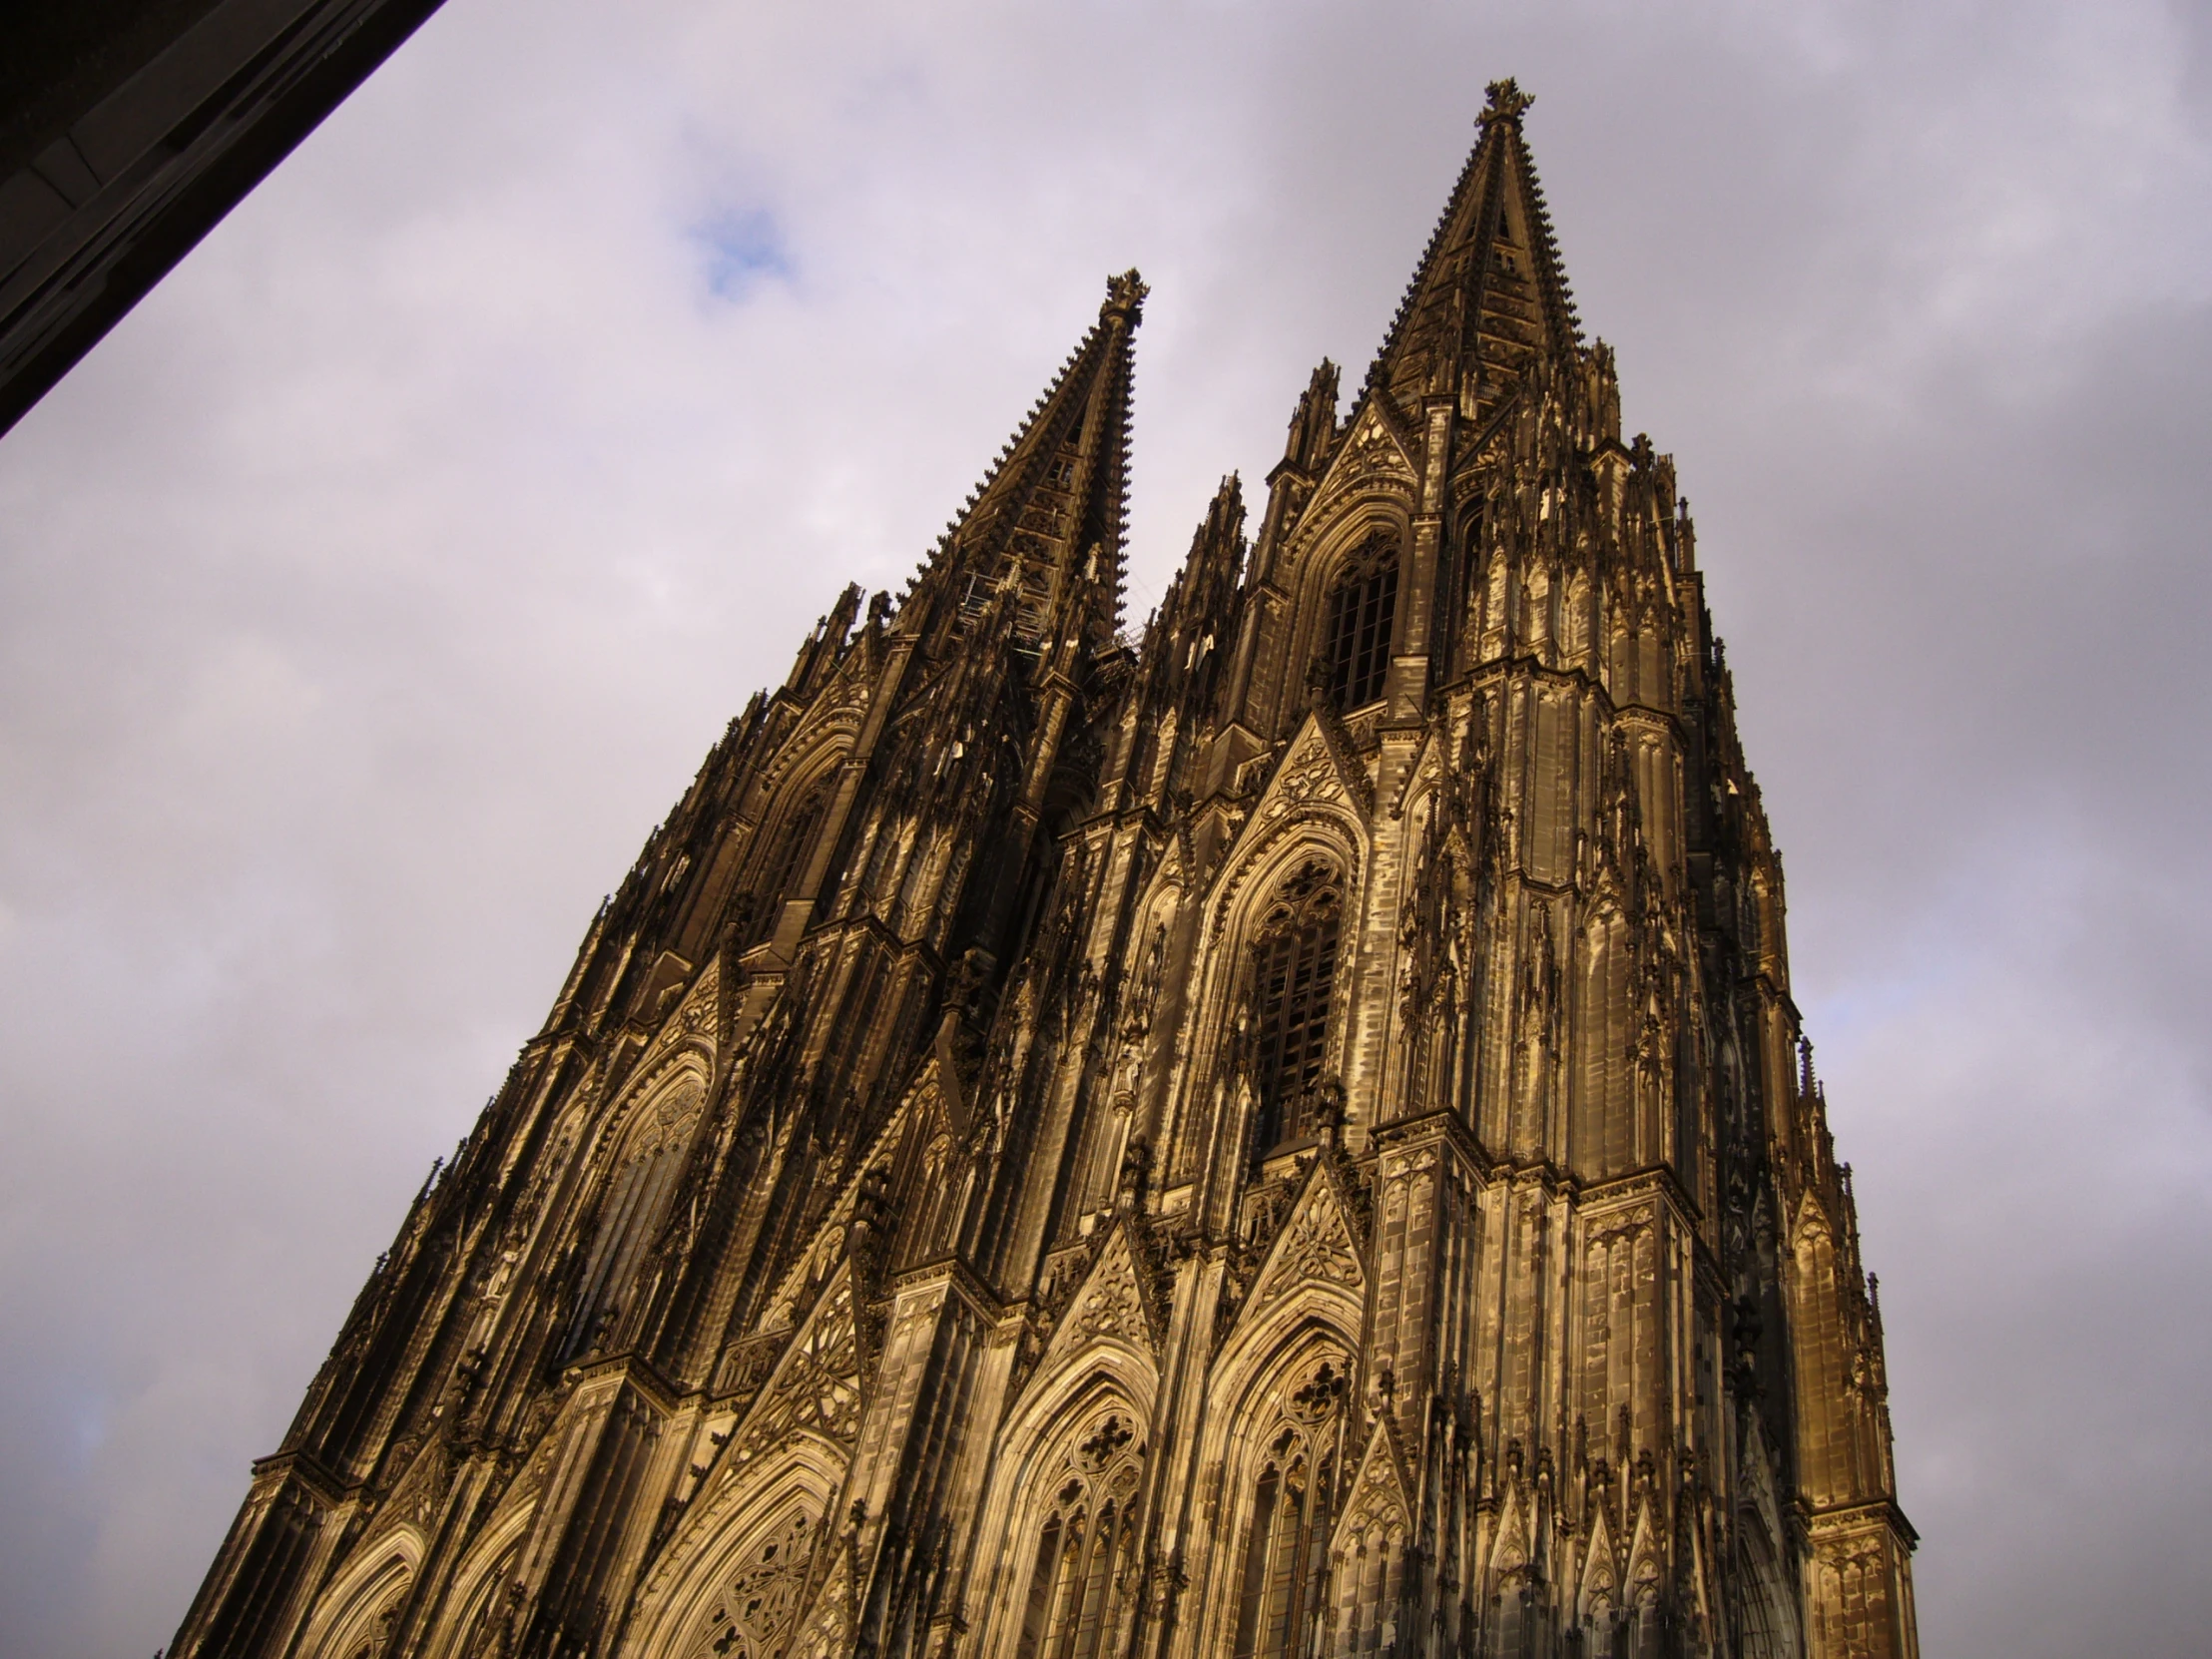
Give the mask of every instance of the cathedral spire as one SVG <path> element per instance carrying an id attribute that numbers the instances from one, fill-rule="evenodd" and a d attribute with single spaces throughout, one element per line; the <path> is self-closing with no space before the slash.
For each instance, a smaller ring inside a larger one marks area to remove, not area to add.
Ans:
<path id="1" fill-rule="evenodd" d="M 1109 642 L 1119 625 L 1125 528 L 1133 333 L 1148 289 L 1133 269 L 1109 279 L 1099 315 L 950 525 L 920 579 L 920 590 L 934 589 L 953 614 L 936 613 L 932 620 L 956 627 L 982 613 L 995 593 L 1011 588 L 1021 634 L 1038 643 L 1055 620 L 1074 614 L 1088 646 Z"/>
<path id="2" fill-rule="evenodd" d="M 1538 357 L 1567 350 L 1579 341 L 1580 330 L 1522 127 L 1523 114 L 1534 100 L 1509 79 L 1490 83 L 1476 141 L 1368 378 L 1368 388 L 1382 388 L 1407 411 L 1428 395 L 1458 395 L 1467 416 L 1484 418 L 1515 388 L 1527 366 Z"/>

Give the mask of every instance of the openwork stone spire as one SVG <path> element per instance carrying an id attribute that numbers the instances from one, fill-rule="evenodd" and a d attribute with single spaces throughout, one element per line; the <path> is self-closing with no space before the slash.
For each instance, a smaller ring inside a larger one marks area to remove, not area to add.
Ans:
<path id="1" fill-rule="evenodd" d="M 966 615 L 973 616 L 1002 588 L 1009 590 L 1024 636 L 1041 640 L 1061 617 L 1096 649 L 1112 639 L 1119 623 L 1125 539 L 1133 337 L 1148 290 L 1134 269 L 1109 279 L 1097 322 L 1084 336 L 949 526 L 923 578 Z"/>
<path id="2" fill-rule="evenodd" d="M 1486 416 L 1511 392 L 1537 357 L 1569 355 L 1581 340 L 1579 326 L 1522 127 L 1522 116 L 1534 101 L 1510 79 L 1490 83 L 1478 137 L 1368 379 L 1409 410 L 1430 395 L 1459 395 L 1470 418 Z"/>

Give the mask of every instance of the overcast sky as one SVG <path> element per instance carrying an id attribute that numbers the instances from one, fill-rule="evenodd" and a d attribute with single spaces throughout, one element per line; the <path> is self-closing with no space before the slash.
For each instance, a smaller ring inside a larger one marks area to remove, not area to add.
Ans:
<path id="1" fill-rule="evenodd" d="M 1585 326 L 1618 346 L 1626 421 L 1678 457 L 1755 767 L 1788 865 L 1795 979 L 1884 1288 L 1903 1504 L 1924 1535 L 1916 1569 L 1928 1652 L 1961 1659 L 2200 1653 L 2212 1492 L 2212 853 L 2207 846 L 2212 464 L 2212 18 L 2152 2 L 1817 5 L 745 4 L 666 0 L 452 0 L 0 445 L 0 1659 L 148 1655 L 173 1632 L 233 1513 L 432 1159 L 461 1135 L 549 1004 L 590 915 L 720 731 L 848 580 L 897 587 L 1095 311 L 1105 274 L 1137 264 L 1154 288 L 1138 343 L 1132 613 L 1150 607 L 1222 472 L 1259 486 L 1315 360 L 1365 369 L 1464 155 L 1486 80 L 1512 73 L 1538 98 L 1527 124 Z"/>

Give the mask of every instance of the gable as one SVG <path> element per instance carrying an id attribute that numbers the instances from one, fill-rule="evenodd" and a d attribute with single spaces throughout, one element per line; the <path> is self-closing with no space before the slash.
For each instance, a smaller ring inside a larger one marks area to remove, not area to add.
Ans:
<path id="1" fill-rule="evenodd" d="M 711 958 L 695 977 L 670 1016 L 663 1021 L 641 1062 L 641 1068 L 649 1068 L 679 1047 L 689 1044 L 705 1049 L 710 1055 L 714 1052 L 719 1025 L 721 967 L 718 959 Z M 664 959 L 682 963 L 670 953 L 664 953 Z"/>
<path id="2" fill-rule="evenodd" d="M 1396 475 L 1409 483 L 1419 474 L 1412 439 L 1387 401 L 1370 395 L 1355 409 L 1351 423 L 1341 438 L 1317 494 L 1317 501 L 1336 489 L 1381 474 Z"/>
<path id="3" fill-rule="evenodd" d="M 1411 1510 L 1409 1490 L 1391 1419 L 1385 1413 L 1371 1436 L 1341 1513 L 1334 1546 L 1341 1551 L 1401 1544 L 1409 1529 Z"/>
<path id="4" fill-rule="evenodd" d="M 1049 1375 L 1101 1340 L 1118 1339 L 1148 1356 L 1156 1354 L 1163 1338 L 1145 1288 L 1147 1277 L 1130 1240 L 1126 1223 L 1116 1224 L 1061 1315 L 1039 1368 L 1039 1376 Z"/>
<path id="5" fill-rule="evenodd" d="M 1250 821 L 1255 827 L 1278 824 L 1314 806 L 1339 806 L 1366 821 L 1372 788 L 1364 768 L 1342 750 L 1318 712 L 1310 712 L 1284 752 Z"/>
<path id="6" fill-rule="evenodd" d="M 812 1431 L 848 1450 L 855 1438 L 862 1402 L 860 1339 L 850 1267 L 840 1267 L 778 1362 L 742 1428 L 735 1433 L 726 1458 L 725 1481 L 738 1477 L 748 1465 L 795 1433 Z"/>
<path id="7" fill-rule="evenodd" d="M 1291 1212 L 1274 1239 L 1246 1303 L 1246 1319 L 1263 1315 L 1272 1304 L 1313 1286 L 1333 1289 L 1356 1300 L 1363 1299 L 1367 1281 L 1357 1234 L 1327 1167 L 1316 1164 Z"/>

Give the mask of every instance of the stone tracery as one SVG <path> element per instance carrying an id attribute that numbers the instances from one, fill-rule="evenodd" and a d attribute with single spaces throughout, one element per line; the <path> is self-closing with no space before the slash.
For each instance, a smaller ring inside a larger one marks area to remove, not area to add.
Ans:
<path id="1" fill-rule="evenodd" d="M 1139 1517 L 1136 1505 L 1145 1451 L 1125 1406 L 1096 1414 L 1051 1475 L 1051 1495 L 1032 1524 L 1036 1541 L 1023 1596 L 1016 1659 L 1091 1659 L 1121 1650 L 1116 1636 L 1130 1610 Z"/>
<path id="2" fill-rule="evenodd" d="M 801 1508 L 746 1555 L 715 1600 L 701 1632 L 686 1646 L 685 1659 L 783 1659 L 789 1644 L 821 1530 L 820 1518 Z"/>

